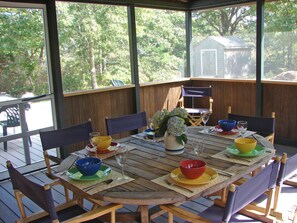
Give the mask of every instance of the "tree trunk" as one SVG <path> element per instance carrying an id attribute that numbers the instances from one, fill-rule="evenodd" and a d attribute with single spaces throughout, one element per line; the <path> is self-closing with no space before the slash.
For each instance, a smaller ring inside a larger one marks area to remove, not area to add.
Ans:
<path id="1" fill-rule="evenodd" d="M 96 76 L 95 58 L 94 53 L 93 42 L 92 37 L 89 37 L 88 51 L 89 51 L 90 67 L 91 79 L 92 85 L 92 89 L 94 89 L 98 88 Z"/>

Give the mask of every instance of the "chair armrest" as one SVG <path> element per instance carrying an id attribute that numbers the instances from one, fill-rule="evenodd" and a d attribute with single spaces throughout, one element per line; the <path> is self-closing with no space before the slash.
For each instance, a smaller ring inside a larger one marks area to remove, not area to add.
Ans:
<path id="1" fill-rule="evenodd" d="M 48 155 L 48 158 L 52 161 L 58 164 L 60 164 L 62 161 L 63 160 L 59 158 L 51 155 Z"/>

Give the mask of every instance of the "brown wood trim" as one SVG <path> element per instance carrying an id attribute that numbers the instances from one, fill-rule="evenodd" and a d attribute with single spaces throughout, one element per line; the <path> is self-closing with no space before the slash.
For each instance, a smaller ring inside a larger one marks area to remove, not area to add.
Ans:
<path id="1" fill-rule="evenodd" d="M 119 90 L 133 88 L 136 86 L 133 84 L 130 85 L 118 86 L 103 87 L 98 89 L 91 90 L 79 91 L 68 93 L 64 93 L 64 97 L 69 97 L 74 96 L 85 95 L 94 94 L 102 92 L 106 92 Z"/>
<path id="2" fill-rule="evenodd" d="M 220 82 L 227 82 L 231 83 L 235 82 L 236 84 L 236 82 L 243 83 L 254 83 L 257 81 L 254 79 L 224 79 L 214 78 L 210 78 L 194 77 L 190 77 L 191 81 L 203 81 Z"/>
<path id="3" fill-rule="evenodd" d="M 289 86 L 291 85 L 296 86 L 297 84 L 297 82 L 287 81 L 279 81 L 275 80 L 277 81 L 267 80 L 262 80 L 263 85 L 264 84 L 268 84 L 281 85 L 285 85 Z"/>
<path id="4" fill-rule="evenodd" d="M 160 85 L 164 84 L 177 83 L 181 82 L 190 81 L 190 78 L 179 78 L 179 79 L 167 81 L 150 82 L 145 83 L 141 83 L 140 85 L 141 87 L 150 86 Z"/>

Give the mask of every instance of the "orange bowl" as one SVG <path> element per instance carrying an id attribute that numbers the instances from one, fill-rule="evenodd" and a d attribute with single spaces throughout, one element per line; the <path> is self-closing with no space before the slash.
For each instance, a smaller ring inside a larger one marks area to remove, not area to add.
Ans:
<path id="1" fill-rule="evenodd" d="M 191 179 L 195 179 L 199 177 L 205 172 L 206 168 L 206 164 L 204 161 L 200 160 L 185 160 L 180 162 L 180 169 L 183 175 L 187 178 Z"/>

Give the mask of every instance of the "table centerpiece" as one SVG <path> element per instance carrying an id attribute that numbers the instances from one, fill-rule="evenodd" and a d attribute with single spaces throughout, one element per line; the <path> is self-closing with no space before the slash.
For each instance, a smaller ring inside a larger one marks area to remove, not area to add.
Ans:
<path id="1" fill-rule="evenodd" d="M 156 112 L 153 117 L 150 124 L 151 128 L 155 131 L 156 135 L 164 136 L 164 142 L 166 153 L 174 155 L 180 154 L 184 152 L 184 144 L 187 144 L 186 126 L 188 122 L 188 115 L 187 111 L 183 108 L 175 108 L 170 112 L 166 109 L 161 110 Z"/>

